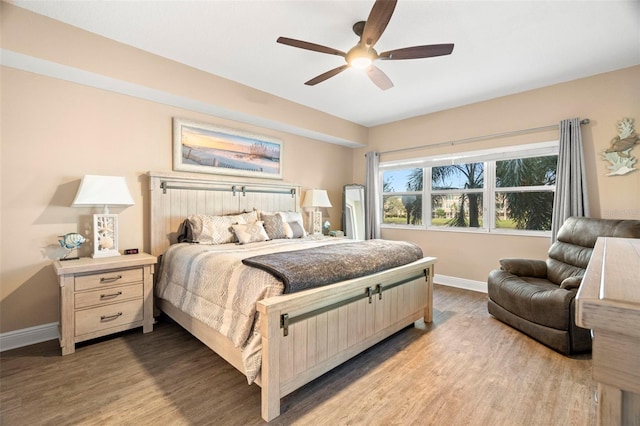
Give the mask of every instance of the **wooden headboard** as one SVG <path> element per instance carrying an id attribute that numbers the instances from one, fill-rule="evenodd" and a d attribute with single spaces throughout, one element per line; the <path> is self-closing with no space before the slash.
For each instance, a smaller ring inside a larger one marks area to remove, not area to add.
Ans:
<path id="1" fill-rule="evenodd" d="M 300 211 L 300 186 L 280 181 L 260 179 L 243 179 L 224 176 L 189 173 L 161 172 L 149 172 L 150 206 L 150 245 L 151 255 L 160 256 L 169 245 L 177 242 L 177 232 L 182 221 L 192 214 L 227 215 L 255 209 L 267 211 Z"/>

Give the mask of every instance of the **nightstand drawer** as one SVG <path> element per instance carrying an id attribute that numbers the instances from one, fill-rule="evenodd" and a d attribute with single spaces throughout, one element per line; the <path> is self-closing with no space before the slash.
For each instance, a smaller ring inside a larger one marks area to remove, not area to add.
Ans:
<path id="1" fill-rule="evenodd" d="M 143 287 L 141 283 L 124 286 L 112 287 L 78 293 L 74 294 L 75 302 L 75 309 L 82 308 L 104 304 L 118 302 L 130 299 L 141 298 L 143 297 Z"/>
<path id="2" fill-rule="evenodd" d="M 143 271 L 140 267 L 135 269 L 127 269 L 88 275 L 79 275 L 75 277 L 75 291 L 97 289 L 105 286 L 116 285 L 120 285 L 129 283 L 138 282 L 143 280 Z"/>
<path id="3" fill-rule="evenodd" d="M 137 322 L 142 322 L 143 318 L 143 300 L 139 299 L 125 302 L 76 311 L 75 314 L 75 336 L 78 336 L 132 323 Z"/>

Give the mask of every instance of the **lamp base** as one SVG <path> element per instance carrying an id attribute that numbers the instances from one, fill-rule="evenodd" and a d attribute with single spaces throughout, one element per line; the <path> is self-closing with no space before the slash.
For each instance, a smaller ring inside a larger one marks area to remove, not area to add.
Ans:
<path id="1" fill-rule="evenodd" d="M 320 211 L 312 211 L 310 214 L 311 223 L 310 226 L 310 233 L 314 235 L 317 235 L 322 233 L 322 212 Z"/>
<path id="2" fill-rule="evenodd" d="M 98 252 L 94 252 L 91 257 L 94 258 L 100 258 L 111 257 L 120 256 L 121 254 L 117 251 L 111 251 L 113 250 L 107 251 L 109 252 L 103 250 L 103 251 Z"/>
<path id="3" fill-rule="evenodd" d="M 118 249 L 118 216 L 114 214 L 93 214 L 93 223 L 94 227 L 93 232 L 93 239 L 94 251 L 92 257 L 96 258 L 120 256 Z"/>

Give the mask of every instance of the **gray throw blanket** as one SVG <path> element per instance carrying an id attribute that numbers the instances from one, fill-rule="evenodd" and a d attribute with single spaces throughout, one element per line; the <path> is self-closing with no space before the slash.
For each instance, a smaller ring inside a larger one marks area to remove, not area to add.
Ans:
<path id="1" fill-rule="evenodd" d="M 291 293 L 359 277 L 411 263 L 423 257 L 422 249 L 410 242 L 381 240 L 377 239 L 319 247 L 315 248 L 261 255 L 243 259 L 244 264 L 265 270 L 284 282 L 284 293 Z"/>

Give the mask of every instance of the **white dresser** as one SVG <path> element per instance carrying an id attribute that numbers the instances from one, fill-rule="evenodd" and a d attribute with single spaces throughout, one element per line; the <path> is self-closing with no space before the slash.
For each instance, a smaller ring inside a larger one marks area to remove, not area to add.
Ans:
<path id="1" fill-rule="evenodd" d="M 576 321 L 578 325 L 593 330 L 593 376 L 598 385 L 598 425 L 608 426 L 619 425 L 640 425 L 640 239 L 612 238 L 598 238 L 582 284 L 576 298 Z"/>

